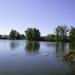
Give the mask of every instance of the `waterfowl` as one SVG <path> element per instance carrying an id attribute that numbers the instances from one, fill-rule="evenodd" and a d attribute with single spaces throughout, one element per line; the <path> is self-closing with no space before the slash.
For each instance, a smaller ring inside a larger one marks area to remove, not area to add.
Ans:
<path id="1" fill-rule="evenodd" d="M 44 53 L 44 56 L 47 56 L 47 53 Z"/>

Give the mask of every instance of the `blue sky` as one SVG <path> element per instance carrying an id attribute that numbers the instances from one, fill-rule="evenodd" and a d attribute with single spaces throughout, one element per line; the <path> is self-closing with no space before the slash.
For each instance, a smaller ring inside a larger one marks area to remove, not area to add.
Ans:
<path id="1" fill-rule="evenodd" d="M 59 25 L 64 25 L 64 24 L 68 26 L 71 26 L 69 25 L 74 26 L 75 24 L 75 0 L 0 0 L 0 34 L 9 34 L 9 33 L 11 29 L 15 29 L 21 33 L 25 33 L 23 32 L 29 27 L 35 27 L 40 30 L 42 36 L 43 34 L 43 36 L 48 34 L 50 33 L 53 33 L 56 26 Z"/>

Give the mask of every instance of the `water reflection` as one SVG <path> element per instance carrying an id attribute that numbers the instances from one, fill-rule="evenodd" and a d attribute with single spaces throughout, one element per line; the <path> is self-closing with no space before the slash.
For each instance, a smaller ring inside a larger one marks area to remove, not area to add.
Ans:
<path id="1" fill-rule="evenodd" d="M 69 44 L 68 45 L 66 43 L 62 43 L 62 42 L 60 43 L 58 42 L 56 43 L 56 50 L 55 50 L 55 55 L 58 60 L 57 60 L 66 63 L 68 65 L 68 72 L 69 72 L 69 75 L 75 75 L 74 70 L 75 68 L 74 64 L 69 64 L 69 62 L 68 62 L 64 59 L 64 56 L 66 54 L 67 51 L 71 50 L 69 48 L 71 48 L 69 46 L 71 46 Z M 68 46 L 68 47 L 67 47 Z M 74 66 L 74 67 L 73 67 Z"/>
<path id="2" fill-rule="evenodd" d="M 14 50 L 19 46 L 19 42 L 14 40 L 10 41 L 10 46 L 11 50 Z"/>
<path id="3" fill-rule="evenodd" d="M 62 60 L 64 55 L 67 53 L 69 48 L 67 47 L 69 47 L 67 43 L 59 42 L 57 42 L 56 45 L 55 56 L 61 60 Z"/>
<path id="4" fill-rule="evenodd" d="M 25 48 L 28 53 L 30 53 L 35 54 L 39 52 L 40 45 L 39 42 L 29 41 L 27 41 L 26 46 Z"/>
<path id="5" fill-rule="evenodd" d="M 75 50 L 75 42 L 71 42 L 69 46 L 70 50 Z"/>
<path id="6" fill-rule="evenodd" d="M 56 43 L 56 49 L 55 54 L 57 59 L 62 61 L 63 62 L 67 63 L 69 72 L 70 74 L 68 75 L 75 75 L 75 62 L 68 61 L 64 59 L 64 55 L 71 51 L 72 49 L 74 52 L 75 48 L 75 43 L 69 43 L 71 44 L 63 43 Z M 67 57 L 67 59 L 68 59 L 68 58 Z"/>

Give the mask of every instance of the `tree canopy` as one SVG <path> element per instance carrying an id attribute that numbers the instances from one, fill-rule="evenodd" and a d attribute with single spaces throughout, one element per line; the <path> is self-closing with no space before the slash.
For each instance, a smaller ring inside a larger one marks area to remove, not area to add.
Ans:
<path id="1" fill-rule="evenodd" d="M 20 33 L 17 31 L 12 29 L 9 35 L 10 39 L 20 39 Z"/>
<path id="2" fill-rule="evenodd" d="M 60 25 L 62 26 L 58 26 L 57 25 L 56 30 L 57 41 L 66 41 L 67 40 L 68 32 L 69 29 L 68 28 L 66 25 Z"/>
<path id="3" fill-rule="evenodd" d="M 56 41 L 56 35 L 54 34 L 49 34 L 46 36 L 46 40 L 49 41 Z"/>
<path id="4" fill-rule="evenodd" d="M 69 34 L 70 42 L 74 42 L 73 41 L 75 42 L 75 27 L 71 27 Z"/>
<path id="5" fill-rule="evenodd" d="M 38 29 L 34 28 L 29 28 L 25 31 L 26 37 L 26 39 L 29 40 L 39 40 L 40 38 L 40 31 Z"/>

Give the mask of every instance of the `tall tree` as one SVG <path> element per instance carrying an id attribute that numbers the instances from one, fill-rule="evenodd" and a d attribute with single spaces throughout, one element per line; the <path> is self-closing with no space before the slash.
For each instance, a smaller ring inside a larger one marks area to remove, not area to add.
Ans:
<path id="1" fill-rule="evenodd" d="M 40 38 L 40 31 L 38 29 L 34 28 L 29 28 L 25 31 L 27 40 L 39 40 Z"/>
<path id="2" fill-rule="evenodd" d="M 3 36 L 0 34 L 0 38 L 1 40 Z"/>
<path id="3" fill-rule="evenodd" d="M 20 39 L 20 33 L 15 30 L 11 30 L 11 31 L 9 35 L 10 39 Z"/>
<path id="4" fill-rule="evenodd" d="M 75 27 L 71 27 L 69 34 L 70 42 L 75 42 Z"/>
<path id="5" fill-rule="evenodd" d="M 68 31 L 68 27 L 66 25 L 62 25 L 60 27 L 59 25 L 56 29 L 56 33 L 57 39 L 59 41 L 66 41 L 67 39 Z"/>

